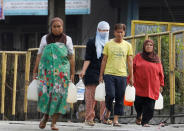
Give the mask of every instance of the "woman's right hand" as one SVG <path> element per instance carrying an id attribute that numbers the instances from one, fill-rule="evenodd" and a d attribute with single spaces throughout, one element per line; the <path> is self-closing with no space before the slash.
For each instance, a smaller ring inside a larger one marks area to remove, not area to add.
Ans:
<path id="1" fill-rule="evenodd" d="M 83 69 L 79 75 L 80 78 L 83 78 L 85 74 L 85 70 L 84 72 Z"/>
<path id="2" fill-rule="evenodd" d="M 103 76 L 100 75 L 99 79 L 99 83 L 103 82 Z"/>

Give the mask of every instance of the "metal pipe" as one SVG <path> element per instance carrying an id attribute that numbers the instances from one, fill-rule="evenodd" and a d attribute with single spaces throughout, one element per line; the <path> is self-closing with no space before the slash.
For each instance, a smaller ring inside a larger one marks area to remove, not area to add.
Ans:
<path id="1" fill-rule="evenodd" d="M 4 53 L 8 54 L 26 54 L 28 52 L 26 51 L 0 51 L 0 53 L 6 52 Z"/>
<path id="2" fill-rule="evenodd" d="M 161 36 L 159 35 L 157 39 L 158 41 L 158 55 L 161 60 Z"/>
<path id="3" fill-rule="evenodd" d="M 2 88 L 1 93 L 1 112 L 2 120 L 4 120 L 4 112 L 5 98 L 5 90 L 6 76 L 6 69 L 7 59 L 7 55 L 4 51 L 2 54 L 2 86 L 1 90 Z"/>
<path id="4" fill-rule="evenodd" d="M 86 45 L 75 45 L 72 47 L 77 48 L 86 48 Z"/>
<path id="5" fill-rule="evenodd" d="M 18 54 L 15 54 L 14 67 L 14 76 L 13 89 L 13 94 L 12 107 L 12 112 L 13 118 L 15 118 L 14 115 L 15 116 L 16 102 L 16 91 L 17 77 L 17 72 L 18 58 Z"/>
<path id="6" fill-rule="evenodd" d="M 184 31 L 182 30 L 178 31 L 173 32 L 173 35 L 180 34 L 184 33 Z"/>
<path id="7" fill-rule="evenodd" d="M 26 55 L 26 60 L 25 75 L 25 88 L 24 103 L 24 109 L 25 121 L 27 118 L 27 107 L 28 103 L 27 98 L 27 90 L 29 85 L 29 81 L 30 67 L 31 52 L 32 51 L 28 51 Z"/>
<path id="8" fill-rule="evenodd" d="M 160 34 L 160 36 L 169 35 L 170 31 L 166 31 L 168 32 L 162 32 L 158 33 L 148 34 L 149 37 L 159 36 Z"/>

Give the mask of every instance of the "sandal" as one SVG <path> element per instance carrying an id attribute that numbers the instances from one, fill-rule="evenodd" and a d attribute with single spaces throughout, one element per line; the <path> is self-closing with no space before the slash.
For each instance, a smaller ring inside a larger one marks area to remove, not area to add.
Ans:
<path id="1" fill-rule="evenodd" d="M 44 129 L 46 126 L 46 122 L 42 121 L 41 121 L 39 125 L 40 130 L 41 129 Z"/>
<path id="2" fill-rule="evenodd" d="M 112 120 L 104 118 L 103 118 L 102 122 L 103 124 L 112 125 L 113 121 L 112 123 Z"/>
<path id="3" fill-rule="evenodd" d="M 150 127 L 150 125 L 149 124 L 146 124 L 142 125 L 142 127 Z"/>
<path id="4" fill-rule="evenodd" d="M 94 126 L 95 125 L 94 121 L 85 121 L 86 124 L 90 126 Z"/>
<path id="5" fill-rule="evenodd" d="M 60 129 L 56 127 L 56 123 L 58 118 L 58 114 L 54 114 L 52 117 L 51 128 L 51 130 L 58 130 Z"/>
<path id="6" fill-rule="evenodd" d="M 162 127 L 165 127 L 165 125 L 162 121 L 159 125 Z"/>
<path id="7" fill-rule="evenodd" d="M 111 121 L 110 119 L 105 117 L 106 115 L 106 109 L 103 115 L 102 121 L 101 121 L 103 124 L 112 125 L 113 121 L 112 123 L 112 119 Z"/>
<path id="8" fill-rule="evenodd" d="M 116 122 L 117 123 L 113 123 L 113 126 L 117 127 L 121 127 L 120 123 Z"/>
<path id="9" fill-rule="evenodd" d="M 44 116 L 40 122 L 39 127 L 40 129 L 44 129 L 46 126 L 46 124 L 49 118 Z"/>
<path id="10" fill-rule="evenodd" d="M 141 125 L 141 121 L 143 120 L 140 119 L 136 119 L 136 123 L 137 125 Z"/>
<path id="11" fill-rule="evenodd" d="M 56 127 L 56 124 L 51 124 L 51 130 L 58 130 L 60 129 Z"/>

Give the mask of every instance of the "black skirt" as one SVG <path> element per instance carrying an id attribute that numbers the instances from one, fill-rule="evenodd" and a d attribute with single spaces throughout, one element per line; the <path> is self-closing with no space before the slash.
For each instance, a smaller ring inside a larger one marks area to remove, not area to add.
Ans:
<path id="1" fill-rule="evenodd" d="M 88 73 L 87 71 L 84 77 L 84 82 L 85 86 L 92 85 L 96 85 L 96 87 L 99 83 L 99 72 L 92 70 L 94 71 L 90 70 Z"/>

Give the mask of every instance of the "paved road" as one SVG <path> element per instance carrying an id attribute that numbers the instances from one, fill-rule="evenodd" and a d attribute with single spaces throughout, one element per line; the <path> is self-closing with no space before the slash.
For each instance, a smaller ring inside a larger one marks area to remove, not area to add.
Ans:
<path id="1" fill-rule="evenodd" d="M 184 131 L 184 124 L 173 124 L 163 127 L 158 126 L 160 125 L 153 125 L 150 127 L 143 127 L 133 124 L 122 124 L 122 126 L 120 127 L 115 127 L 102 124 L 95 124 L 95 126 L 94 127 L 90 127 L 86 125 L 83 123 L 78 123 L 62 122 L 58 122 L 57 124 L 59 128 L 60 131 Z M 50 131 L 50 122 L 48 122 L 47 127 L 43 130 L 38 128 L 38 126 L 39 122 L 27 121 L 0 121 L 0 131 Z"/>

